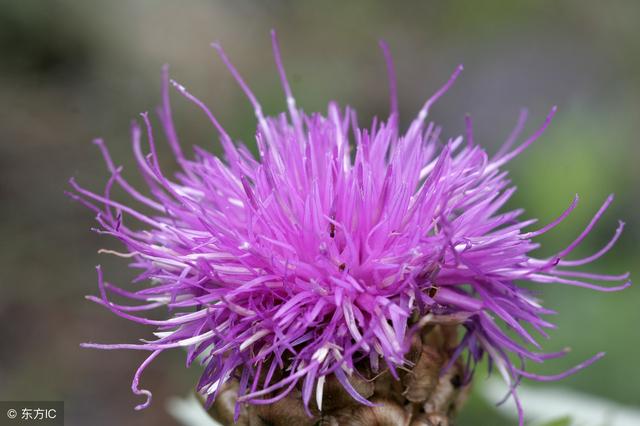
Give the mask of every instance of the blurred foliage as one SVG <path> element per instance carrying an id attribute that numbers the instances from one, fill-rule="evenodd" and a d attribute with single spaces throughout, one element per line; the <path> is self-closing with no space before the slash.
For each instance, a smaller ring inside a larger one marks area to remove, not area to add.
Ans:
<path id="1" fill-rule="evenodd" d="M 561 418 L 559 418 L 539 426 L 570 426 L 572 425 L 571 418 L 567 416 Z"/>
<path id="2" fill-rule="evenodd" d="M 403 124 L 409 121 L 423 100 L 439 86 L 459 62 L 466 64 L 463 78 L 432 112 L 451 137 L 462 131 L 465 111 L 474 117 L 476 139 L 492 151 L 505 139 L 522 105 L 531 108 L 530 131 L 540 123 L 551 104 L 561 108 L 547 134 L 508 167 L 519 190 L 512 202 L 545 224 L 560 213 L 578 191 L 582 202 L 569 221 L 542 238 L 542 257 L 568 244 L 611 191 L 617 193 L 617 201 L 576 255 L 591 253 L 607 241 L 620 217 L 628 226 L 617 247 L 593 268 L 611 273 L 630 269 L 638 277 L 640 227 L 637 166 L 640 102 L 640 27 L 640 3 L 630 0 L 600 1 L 410 1 L 294 2 L 141 0 L 137 1 L 1 0 L 0 5 L 0 121 L 0 227 L 3 237 L 0 246 L 0 399 L 65 399 L 68 424 L 168 425 L 164 404 L 167 396 L 189 392 L 198 369 L 184 370 L 181 352 L 164 355 L 141 379 L 154 393 L 155 405 L 141 414 L 132 410 L 138 399 L 129 392 L 128 383 L 143 354 L 129 352 L 97 352 L 78 349 L 79 341 L 133 341 L 151 330 L 122 321 L 81 298 L 96 291 L 93 264 L 103 263 L 109 281 L 125 282 L 132 277 L 121 261 L 97 256 L 97 248 L 115 244 L 91 234 L 92 215 L 63 197 L 69 175 L 96 189 L 108 177 L 91 139 L 105 136 L 113 155 L 133 183 L 139 183 L 128 143 L 128 122 L 158 104 L 160 64 L 171 63 L 173 76 L 204 99 L 233 136 L 251 143 L 255 126 L 251 108 L 208 46 L 211 40 L 220 40 L 270 114 L 285 108 L 271 57 L 268 30 L 278 28 L 286 66 L 299 103 L 307 110 L 324 110 L 330 98 L 357 107 L 361 124 L 387 112 L 386 75 L 376 41 L 382 37 L 390 43 L 397 65 Z M 567 386 L 640 407 L 640 372 L 634 363 L 640 342 L 637 286 L 618 294 L 603 294 L 581 289 L 537 285 L 546 304 L 560 313 L 552 319 L 559 325 L 544 348 L 554 350 L 570 345 L 574 350 L 565 358 L 534 369 L 552 373 L 571 366 L 604 349 L 609 353 L 602 361 L 563 383 Z M 184 146 L 197 144 L 217 151 L 217 140 L 205 117 L 181 99 L 174 97 L 175 116 Z M 473 396 L 460 418 L 460 425 L 511 424 L 479 398 Z M 158 148 L 164 170 L 176 169 L 167 147 Z"/>

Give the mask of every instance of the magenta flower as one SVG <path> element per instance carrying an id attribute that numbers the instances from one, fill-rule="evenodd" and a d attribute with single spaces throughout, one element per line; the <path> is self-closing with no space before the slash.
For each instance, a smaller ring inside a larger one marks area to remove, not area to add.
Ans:
<path id="1" fill-rule="evenodd" d="M 512 134 L 497 153 L 491 156 L 474 142 L 470 118 L 465 137 L 443 138 L 440 127 L 426 121 L 431 106 L 451 87 L 463 68 L 459 66 L 444 86 L 428 99 L 405 133 L 400 133 L 393 66 L 387 47 L 381 44 L 387 62 L 391 94 L 391 112 L 386 121 L 374 120 L 369 128 L 358 127 L 355 110 L 330 103 L 326 114 L 306 114 L 296 106 L 282 63 L 276 37 L 272 34 L 274 55 L 288 104 L 288 113 L 265 118 L 257 100 L 219 45 L 213 45 L 254 107 L 258 123 L 256 133 L 259 155 L 256 159 L 245 145 L 236 145 L 205 104 L 172 80 L 177 92 L 205 113 L 219 134 L 224 160 L 196 146 L 193 160 L 184 156 L 170 114 L 168 69 L 163 70 L 162 106 L 158 109 L 159 120 L 181 170 L 172 180 L 159 169 L 150 117 L 142 113 L 150 154 L 143 153 L 141 128 L 132 124 L 133 151 L 149 191 L 145 194 L 130 186 L 114 163 L 101 139 L 97 141 L 111 175 L 102 194 L 89 191 L 72 181 L 73 197 L 97 213 L 98 232 L 120 239 L 127 251 L 115 254 L 132 260 L 131 266 L 141 271 L 135 292 L 105 282 L 98 266 L 100 297 L 88 297 L 123 318 L 157 327 L 156 340 L 135 344 L 83 344 L 90 348 L 143 350 L 151 353 L 134 375 L 132 392 L 148 397 L 137 409 L 148 407 L 152 393 L 137 386 L 144 368 L 165 349 L 186 347 L 188 364 L 200 356 L 205 368 L 197 388 L 211 405 L 224 382 L 239 379 L 238 403 L 269 404 L 282 398 L 298 385 L 306 406 L 314 395 L 320 405 L 325 378 L 333 373 L 354 399 L 370 405 L 348 382 L 356 362 L 367 360 L 373 372 L 404 366 L 412 334 L 426 323 L 445 317 L 460 322 L 466 331 L 452 359 L 467 356 L 468 375 L 485 354 L 509 384 L 509 393 L 517 400 L 516 387 L 522 377 L 538 380 L 557 380 L 582 368 L 604 355 L 599 354 L 565 373 L 549 377 L 525 372 L 525 360 L 540 362 L 564 353 L 544 354 L 531 349 L 540 347 L 528 328 L 546 337 L 544 329 L 554 327 L 542 317 L 550 313 L 519 281 L 563 284 L 603 291 L 616 291 L 629 287 L 628 274 L 614 276 L 581 272 L 573 269 L 598 259 L 612 247 L 622 231 L 622 221 L 610 242 L 592 256 L 570 260 L 566 258 L 587 236 L 612 200 L 609 196 L 582 233 L 566 247 L 550 258 L 538 259 L 529 254 L 540 246 L 533 240 L 567 218 L 578 202 L 578 196 L 556 220 L 536 230 L 527 229 L 536 221 L 520 219 L 523 210 L 501 211 L 514 190 L 501 168 L 539 138 L 555 114 L 555 106 L 539 129 L 516 146 L 527 115 L 522 113 Z M 111 198 L 112 186 L 120 185 L 144 211 Z M 138 313 L 167 306 L 167 319 L 151 320 Z M 137 301 L 136 306 L 122 305 L 109 301 L 110 293 Z M 620 282 L 614 286 L 599 286 L 596 281 Z M 507 334 L 499 325 L 507 325 L 514 333 Z"/>

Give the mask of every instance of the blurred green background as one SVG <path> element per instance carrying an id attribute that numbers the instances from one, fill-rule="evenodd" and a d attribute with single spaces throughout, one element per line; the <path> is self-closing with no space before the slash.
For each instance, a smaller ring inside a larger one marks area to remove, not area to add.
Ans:
<path id="1" fill-rule="evenodd" d="M 109 178 L 91 139 L 104 136 L 117 163 L 124 165 L 127 177 L 139 184 L 128 142 L 129 121 L 159 103 L 160 65 L 170 63 L 172 76 L 206 101 L 232 136 L 251 143 L 255 125 L 251 108 L 208 44 L 219 40 L 270 114 L 285 108 L 271 54 L 268 30 L 277 28 L 287 69 L 299 105 L 308 111 L 323 111 L 331 99 L 357 107 L 361 124 L 387 113 L 386 69 L 376 42 L 382 37 L 390 44 L 397 66 L 402 122 L 406 125 L 429 95 L 439 87 L 458 63 L 466 65 L 461 79 L 433 110 L 432 118 L 443 125 L 446 136 L 462 133 L 464 112 L 473 115 L 476 140 L 493 152 L 510 131 L 522 106 L 530 108 L 530 132 L 555 103 L 560 110 L 546 135 L 508 167 L 519 190 L 512 204 L 526 207 L 528 216 L 547 222 L 568 206 L 577 191 L 582 201 L 570 220 L 542 239 L 541 257 L 569 243 L 611 191 L 618 197 L 599 225 L 575 255 L 589 254 L 606 242 L 622 218 L 628 227 L 615 249 L 591 269 L 615 273 L 630 270 L 640 276 L 639 166 L 640 150 L 640 1 L 423 1 L 401 2 L 361 1 L 340 2 L 248 1 L 13 1 L 0 2 L 0 400 L 65 400 L 68 425 L 173 425 L 164 408 L 168 396 L 187 394 L 195 382 L 198 368 L 184 369 L 184 353 L 165 353 L 144 373 L 143 384 L 154 392 L 154 405 L 142 413 L 132 410 L 139 401 L 129 390 L 131 375 L 145 355 L 138 352 L 104 352 L 79 349 L 80 341 L 124 342 L 150 336 L 150 329 L 124 321 L 82 298 L 97 291 L 94 265 L 101 262 L 110 281 L 125 282 L 132 277 L 122 261 L 96 254 L 99 248 L 118 246 L 88 230 L 94 224 L 92 214 L 63 195 L 69 176 L 96 190 Z M 547 373 L 561 371 L 604 349 L 609 354 L 595 365 L 559 385 L 640 408 L 640 368 L 637 361 L 640 344 L 640 290 L 635 286 L 621 293 L 603 294 L 581 289 L 547 285 L 541 290 L 546 304 L 561 313 L 551 319 L 559 326 L 545 346 L 549 351 L 572 346 L 570 355 L 535 370 Z M 216 136 L 203 115 L 183 99 L 173 95 L 175 116 L 183 142 L 217 150 Z M 459 425 L 490 425 L 513 424 L 475 394 L 460 418 Z M 176 167 L 165 145 L 158 152 L 166 171 Z"/>

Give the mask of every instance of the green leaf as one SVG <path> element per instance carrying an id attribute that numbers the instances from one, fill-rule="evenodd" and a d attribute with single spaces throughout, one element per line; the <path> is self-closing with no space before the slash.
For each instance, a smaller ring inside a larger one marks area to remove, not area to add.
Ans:
<path id="1" fill-rule="evenodd" d="M 560 418 L 552 420 L 549 422 L 539 425 L 542 426 L 571 426 L 572 422 L 571 423 L 571 419 L 569 416 L 565 416 Z"/>

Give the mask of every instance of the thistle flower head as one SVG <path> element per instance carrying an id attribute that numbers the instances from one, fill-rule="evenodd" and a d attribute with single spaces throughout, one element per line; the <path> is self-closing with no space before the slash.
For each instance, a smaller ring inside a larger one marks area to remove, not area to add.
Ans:
<path id="1" fill-rule="evenodd" d="M 622 222 L 608 245 L 587 258 L 566 260 L 587 235 L 612 201 L 609 196 L 580 236 L 552 257 L 539 259 L 530 255 L 539 245 L 533 240 L 563 221 L 577 205 L 578 196 L 554 222 L 532 230 L 535 220 L 521 219 L 523 210 L 504 211 L 503 207 L 514 191 L 502 167 L 538 139 L 556 112 L 555 106 L 539 129 L 518 143 L 527 113 L 522 113 L 511 136 L 494 156 L 475 143 L 470 118 L 465 136 L 447 139 L 438 126 L 427 121 L 430 108 L 451 87 L 463 68 L 458 66 L 445 85 L 427 100 L 405 132 L 399 129 L 394 70 L 386 44 L 381 44 L 391 81 L 391 112 L 388 118 L 360 128 L 354 110 L 330 103 L 326 113 L 304 113 L 296 104 L 283 68 L 276 37 L 272 34 L 274 55 L 288 104 L 288 112 L 266 118 L 257 100 L 219 45 L 214 46 L 253 106 L 257 120 L 257 157 L 244 145 L 236 145 L 206 105 L 163 72 L 162 106 L 158 109 L 159 123 L 181 169 L 172 179 L 160 170 L 154 141 L 156 135 L 148 115 L 142 114 L 143 130 L 134 124 L 131 131 L 134 155 L 149 190 L 141 193 L 127 182 L 100 139 L 96 141 L 103 154 L 111 176 L 102 193 L 92 192 L 71 181 L 74 197 L 96 212 L 100 232 L 118 238 L 127 249 L 118 255 L 132 259 L 131 267 L 142 271 L 132 291 L 105 282 L 98 267 L 100 297 L 88 297 L 119 316 L 157 328 L 157 339 L 137 344 L 87 344 L 83 346 L 107 349 L 137 349 L 151 352 L 134 376 L 132 391 L 149 397 L 138 409 L 149 405 L 151 394 L 137 385 L 142 371 L 161 351 L 186 347 L 188 364 L 200 357 L 204 370 L 197 389 L 211 404 L 224 383 L 234 378 L 239 381 L 238 403 L 268 404 L 283 398 L 297 386 L 307 407 L 314 396 L 320 406 L 325 378 L 332 374 L 358 402 L 369 404 L 347 380 L 363 362 L 374 372 L 388 369 L 393 375 L 404 365 L 412 334 L 429 322 L 456 321 L 465 331 L 451 361 L 466 355 L 469 375 L 485 354 L 509 384 L 509 394 L 517 398 L 516 387 L 522 377 L 543 380 L 561 378 L 596 360 L 601 354 L 560 375 L 548 377 L 525 372 L 525 360 L 538 362 L 561 355 L 537 353 L 539 346 L 531 330 L 546 337 L 544 329 L 554 327 L 542 317 L 549 313 L 520 282 L 564 284 L 608 292 L 628 287 L 627 277 L 586 273 L 574 269 L 605 255 L 622 232 Z M 169 85 L 210 119 L 224 151 L 224 159 L 196 146 L 193 159 L 184 155 L 175 131 L 169 103 Z M 113 186 L 120 186 L 131 196 L 131 205 L 111 197 Z M 166 319 L 148 319 L 140 313 L 165 307 Z M 137 303 L 125 306 L 110 301 L 110 294 L 128 297 Z M 596 281 L 619 281 L 618 285 L 600 287 Z M 143 153 L 143 133 L 150 153 Z"/>

